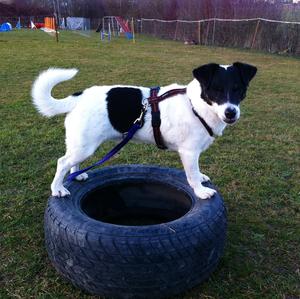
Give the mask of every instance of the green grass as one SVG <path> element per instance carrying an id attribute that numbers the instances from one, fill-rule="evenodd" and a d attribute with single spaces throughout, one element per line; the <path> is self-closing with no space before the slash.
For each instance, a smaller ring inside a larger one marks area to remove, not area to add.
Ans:
<path id="1" fill-rule="evenodd" d="M 95 35 L 89 38 L 63 31 L 60 36 L 61 41 L 58 45 L 51 36 L 39 31 L 19 31 L 0 34 L 1 55 L 0 60 L 1 157 L 0 242 L 0 298 L 91 298 L 86 294 L 75 288 L 59 276 L 50 264 L 45 251 L 43 235 L 43 214 L 50 191 L 50 184 L 55 172 L 57 158 L 64 154 L 64 138 L 63 117 L 45 119 L 36 112 L 31 103 L 30 92 L 32 82 L 40 71 L 51 66 L 80 68 L 80 72 L 75 79 L 58 86 L 54 91 L 55 97 L 62 97 L 96 84 L 100 85 L 117 83 L 149 86 L 169 84 L 174 82 L 186 84 L 191 80 L 191 71 L 194 67 L 212 61 L 226 64 L 238 60 L 254 64 L 258 67 L 258 74 L 251 84 L 247 99 L 242 104 L 242 117 L 238 124 L 225 130 L 223 137 L 217 139 L 210 149 L 201 156 L 200 161 L 203 172 L 210 176 L 222 193 L 228 208 L 228 239 L 225 254 L 217 270 L 206 283 L 178 297 L 186 299 L 239 298 L 300 298 L 300 239 L 300 187 L 299 151 L 300 139 L 300 63 L 298 59 L 265 54 L 244 50 L 187 46 L 177 42 L 159 40 L 143 37 L 134 44 L 122 39 L 100 44 Z M 108 164 L 135 163 L 149 163 L 181 168 L 181 164 L 177 154 L 158 150 L 154 146 L 129 144 L 121 153 Z M 104 145 L 86 165 L 101 157 L 111 147 L 110 143 Z"/>

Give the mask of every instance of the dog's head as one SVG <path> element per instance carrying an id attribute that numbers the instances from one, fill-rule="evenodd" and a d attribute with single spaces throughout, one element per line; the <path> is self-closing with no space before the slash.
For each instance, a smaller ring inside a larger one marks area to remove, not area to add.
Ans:
<path id="1" fill-rule="evenodd" d="M 207 104 L 211 106 L 214 111 L 222 121 L 228 124 L 234 124 L 239 118 L 240 114 L 239 103 L 245 98 L 248 85 L 255 75 L 258 69 L 252 65 L 236 62 L 231 65 L 225 66 L 213 63 L 207 64 L 193 70 L 193 75 L 199 82 L 201 86 L 201 97 Z"/>

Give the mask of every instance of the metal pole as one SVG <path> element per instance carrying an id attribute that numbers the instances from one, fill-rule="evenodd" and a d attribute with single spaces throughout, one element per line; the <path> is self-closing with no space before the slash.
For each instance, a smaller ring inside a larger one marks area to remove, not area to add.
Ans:
<path id="1" fill-rule="evenodd" d="M 56 8 L 57 6 L 57 17 L 60 18 L 61 18 L 60 5 L 60 1 L 58 0 L 56 0 L 57 4 Z"/>
<path id="2" fill-rule="evenodd" d="M 133 39 L 133 43 L 135 43 L 135 31 L 134 24 L 134 20 L 132 17 L 132 23 L 131 21 L 132 26 L 131 24 L 132 29 L 131 27 Z"/>
<path id="3" fill-rule="evenodd" d="M 52 0 L 53 4 L 53 8 L 54 12 L 53 15 L 54 13 L 55 30 L 56 41 L 58 44 L 59 40 L 58 37 L 57 24 L 58 14 L 57 16 L 57 11 L 56 7 L 55 0 Z"/>

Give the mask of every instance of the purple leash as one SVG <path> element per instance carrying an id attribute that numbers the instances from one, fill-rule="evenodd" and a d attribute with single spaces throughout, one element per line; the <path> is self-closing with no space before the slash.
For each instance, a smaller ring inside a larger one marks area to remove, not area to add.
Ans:
<path id="1" fill-rule="evenodd" d="M 108 153 L 100 160 L 92 165 L 83 169 L 80 170 L 73 173 L 68 176 L 67 180 L 70 181 L 74 180 L 77 176 L 97 166 L 101 165 L 107 161 L 114 156 L 117 152 L 121 150 L 121 148 L 127 144 L 133 137 L 136 132 L 142 127 L 143 123 L 143 117 L 147 109 L 148 105 L 148 103 L 146 103 L 142 109 L 142 111 L 138 119 L 136 119 L 134 123 L 127 133 L 125 138 L 118 144 Z"/>
<path id="2" fill-rule="evenodd" d="M 135 123 L 130 129 L 127 134 L 125 138 L 118 144 L 108 153 L 100 160 L 92 165 L 80 170 L 73 173 L 68 176 L 67 180 L 70 181 L 74 180 L 77 176 L 91 169 L 104 163 L 114 156 L 117 152 L 121 150 L 121 148 L 127 144 L 132 138 L 136 132 L 137 130 L 141 128 L 141 124 L 139 123 Z"/>

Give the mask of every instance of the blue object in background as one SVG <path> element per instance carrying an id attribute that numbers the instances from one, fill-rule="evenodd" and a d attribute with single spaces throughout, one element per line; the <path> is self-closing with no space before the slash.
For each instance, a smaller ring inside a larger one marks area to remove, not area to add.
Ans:
<path id="1" fill-rule="evenodd" d="M 3 23 L 0 28 L 0 32 L 5 32 L 13 30 L 12 29 L 12 27 L 10 23 L 6 22 L 7 23 Z"/>
<path id="2" fill-rule="evenodd" d="M 20 17 L 16 25 L 16 29 L 21 29 L 21 24 Z"/>
<path id="3" fill-rule="evenodd" d="M 126 37 L 129 39 L 133 39 L 133 34 L 130 32 L 125 32 Z"/>

